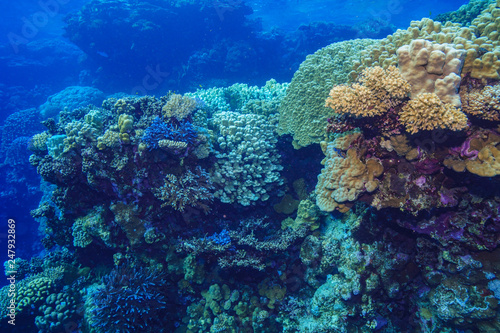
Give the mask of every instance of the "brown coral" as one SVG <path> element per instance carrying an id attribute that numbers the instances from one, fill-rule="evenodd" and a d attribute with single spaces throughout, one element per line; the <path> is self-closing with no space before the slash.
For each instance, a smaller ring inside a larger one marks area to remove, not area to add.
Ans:
<path id="1" fill-rule="evenodd" d="M 361 160 L 356 150 L 352 148 L 348 150 L 345 157 L 341 156 L 336 150 L 333 144 L 329 144 L 324 162 L 324 166 L 318 178 L 318 183 L 316 187 L 316 193 L 317 197 L 316 202 L 319 208 L 324 211 L 332 211 L 337 208 L 338 209 L 346 210 L 342 203 L 355 201 L 363 192 L 374 192 L 378 187 L 379 182 L 376 178 L 382 174 L 383 168 L 379 161 L 375 159 L 368 159 L 364 164 Z"/>
<path id="2" fill-rule="evenodd" d="M 354 117 L 371 117 L 381 115 L 388 111 L 390 107 L 393 107 L 401 103 L 403 99 L 407 97 L 410 91 L 410 85 L 405 81 L 396 67 L 392 66 L 385 70 L 378 66 L 365 68 L 358 82 L 351 86 L 341 85 L 333 87 L 326 101 L 325 106 L 333 109 L 336 113 Z"/>
<path id="3" fill-rule="evenodd" d="M 500 85 L 496 86 L 486 86 L 481 90 L 475 89 L 468 92 L 464 89 L 462 89 L 460 94 L 462 99 L 462 109 L 465 113 L 473 115 L 485 120 L 492 121 L 500 121 Z"/>
<path id="4" fill-rule="evenodd" d="M 414 134 L 422 130 L 449 129 L 455 131 L 466 129 L 467 123 L 467 119 L 466 115 L 452 105 L 447 103 L 443 103 L 435 93 L 423 93 L 418 95 L 406 104 L 402 109 L 399 115 L 399 120 L 406 128 L 409 133 Z"/>
<path id="5" fill-rule="evenodd" d="M 165 119 L 173 117 L 180 121 L 185 118 L 189 116 L 196 108 L 196 102 L 194 99 L 187 96 L 183 96 L 178 94 L 172 94 L 170 98 L 164 106 L 163 105 L 162 111 Z"/>

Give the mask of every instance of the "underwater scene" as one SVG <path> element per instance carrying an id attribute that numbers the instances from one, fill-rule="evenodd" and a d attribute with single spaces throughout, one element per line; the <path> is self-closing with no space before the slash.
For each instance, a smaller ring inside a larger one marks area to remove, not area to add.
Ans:
<path id="1" fill-rule="evenodd" d="M 0 258 L 0 332 L 28 333 L 237 333 L 371 333 L 500 333 L 500 0 L 443 1 L 375 0 L 21 0 L 4 4 L 0 22 Z"/>

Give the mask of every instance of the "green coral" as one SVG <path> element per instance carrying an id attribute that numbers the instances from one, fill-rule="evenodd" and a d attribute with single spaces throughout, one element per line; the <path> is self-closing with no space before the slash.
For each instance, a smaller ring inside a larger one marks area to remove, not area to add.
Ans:
<path id="1" fill-rule="evenodd" d="M 33 136 L 30 142 L 30 150 L 36 153 L 41 154 L 46 153 L 48 149 L 47 144 L 48 141 L 51 136 L 48 131 L 47 131 L 40 133 Z"/>
<path id="2" fill-rule="evenodd" d="M 118 126 L 120 134 L 119 135 L 120 139 L 125 143 L 130 143 L 130 137 L 129 133 L 133 128 L 133 124 L 134 120 L 133 116 L 125 114 L 121 114 L 119 117 L 118 122 Z"/>
<path id="3" fill-rule="evenodd" d="M 83 217 L 76 219 L 76 220 L 72 227 L 73 243 L 75 246 L 84 248 L 85 247 L 92 243 L 94 236 L 102 240 L 106 243 L 108 243 L 110 238 L 110 233 L 108 229 L 105 224 L 104 215 L 104 207 L 95 207 L 90 213 Z"/>
<path id="4" fill-rule="evenodd" d="M 65 325 L 77 315 L 78 294 L 72 290 L 66 291 L 68 292 L 53 293 L 46 297 L 45 302 L 38 309 L 41 314 L 35 318 L 35 324 L 41 331 L 58 333 L 63 331 Z"/>
<path id="5" fill-rule="evenodd" d="M 63 154 L 65 145 L 64 143 L 66 138 L 66 135 L 56 135 L 52 136 L 46 140 L 46 145 L 49 155 L 53 157 L 53 158 L 57 158 L 61 156 Z"/>
<path id="6" fill-rule="evenodd" d="M 359 39 L 351 41 L 345 41 L 329 45 L 308 56 L 295 74 L 287 90 L 286 95 L 279 108 L 280 115 L 278 129 L 278 134 L 292 134 L 294 147 L 298 149 L 314 143 L 319 143 L 324 137 L 327 117 L 333 112 L 324 106 L 330 90 L 334 85 L 347 83 L 354 61 L 360 59 L 360 51 L 376 41 L 365 39 Z"/>

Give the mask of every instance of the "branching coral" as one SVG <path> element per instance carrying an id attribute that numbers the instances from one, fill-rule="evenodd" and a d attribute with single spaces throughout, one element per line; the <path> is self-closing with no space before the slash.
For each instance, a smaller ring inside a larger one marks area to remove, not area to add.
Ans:
<path id="1" fill-rule="evenodd" d="M 102 278 L 102 285 L 90 291 L 86 303 L 86 309 L 89 323 L 98 333 L 111 332 L 122 332 L 126 333 L 139 332 L 158 332 L 162 330 L 164 316 L 160 315 L 167 307 L 167 301 L 162 291 L 165 281 L 159 272 L 145 269 L 120 266 Z"/>
<path id="2" fill-rule="evenodd" d="M 165 178 L 164 185 L 154 191 L 155 196 L 164 202 L 161 207 L 169 205 L 175 209 L 182 212 L 187 206 L 201 208 L 207 213 L 210 209 L 208 205 L 212 202 L 214 195 L 213 196 L 214 187 L 208 173 L 199 166 L 197 166 L 194 173 L 190 170 L 189 170 L 179 177 L 169 173 Z"/>
<path id="3" fill-rule="evenodd" d="M 388 111 L 388 109 L 401 103 L 408 95 L 410 91 L 410 86 L 406 80 L 402 77 L 399 71 L 395 66 L 390 66 L 386 71 L 380 67 L 376 66 L 365 69 L 362 74 L 357 83 L 351 86 L 342 85 L 333 87 L 330 92 L 329 96 L 326 100 L 325 106 L 333 109 L 336 113 L 354 117 L 371 117 L 381 115 Z"/>
<path id="4" fill-rule="evenodd" d="M 462 109 L 465 113 L 476 116 L 482 119 L 490 121 L 500 121 L 500 84 L 495 86 L 485 86 L 482 90 L 474 89 L 468 92 L 465 86 L 462 88 L 460 93 L 462 100 Z"/>
<path id="5" fill-rule="evenodd" d="M 196 108 L 197 104 L 196 100 L 188 96 L 184 96 L 177 94 L 172 94 L 167 102 L 162 109 L 163 115 L 166 120 L 172 117 L 180 121 L 186 118 L 193 113 Z"/>
<path id="6" fill-rule="evenodd" d="M 409 133 L 414 134 L 422 130 L 449 129 L 455 131 L 464 130 L 467 126 L 467 119 L 466 115 L 452 105 L 447 103 L 443 103 L 435 93 L 423 93 L 418 95 L 407 103 L 402 109 L 399 115 L 399 120 L 406 128 Z"/>
<path id="7" fill-rule="evenodd" d="M 187 144 L 194 145 L 196 142 L 197 132 L 194 126 L 188 121 L 182 122 L 178 126 L 174 124 L 170 123 L 166 123 L 158 117 L 153 121 L 152 125 L 147 128 L 142 139 L 147 145 L 151 149 L 156 149 L 160 147 L 159 142 L 162 140 L 166 140 L 184 142 Z"/>

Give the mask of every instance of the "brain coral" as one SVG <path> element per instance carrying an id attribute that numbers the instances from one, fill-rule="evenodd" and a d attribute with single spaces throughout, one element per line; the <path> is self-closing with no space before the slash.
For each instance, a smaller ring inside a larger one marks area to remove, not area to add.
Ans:
<path id="1" fill-rule="evenodd" d="M 294 75 L 279 109 L 280 115 L 278 129 L 279 134 L 292 134 L 295 148 L 304 147 L 313 143 L 318 143 L 323 139 L 326 120 L 331 113 L 329 109 L 325 107 L 324 103 L 329 91 L 334 85 L 346 83 L 355 60 L 359 60 L 361 50 L 376 42 L 365 39 L 335 43 L 319 50 L 306 58 Z"/>

